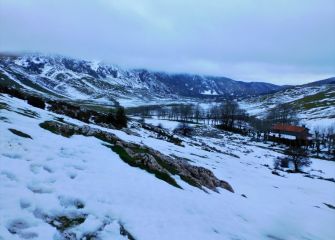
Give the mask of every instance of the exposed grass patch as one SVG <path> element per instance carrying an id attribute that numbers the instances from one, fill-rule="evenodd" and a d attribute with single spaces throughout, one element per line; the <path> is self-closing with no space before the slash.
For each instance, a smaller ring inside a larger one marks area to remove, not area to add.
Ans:
<path id="1" fill-rule="evenodd" d="M 50 226 L 51 225 L 61 232 L 63 232 L 68 229 L 81 224 L 85 222 L 86 218 L 85 216 L 81 216 L 71 217 L 73 218 L 66 216 L 58 216 L 49 221 Z"/>
<path id="2" fill-rule="evenodd" d="M 10 109 L 8 104 L 3 102 L 0 102 L 0 110 L 4 109 L 5 110 L 9 110 Z"/>
<path id="3" fill-rule="evenodd" d="M 306 96 L 300 99 L 294 101 L 290 103 L 293 106 L 301 109 L 308 110 L 319 107 L 325 107 L 333 105 L 335 105 L 335 90 L 333 89 L 329 89 L 326 91 L 320 92 L 315 94 Z"/>
<path id="4" fill-rule="evenodd" d="M 158 178 L 176 187 L 181 188 L 172 177 L 168 174 L 157 171 L 152 170 L 147 168 L 147 167 L 142 164 L 140 164 L 133 159 L 122 147 L 118 146 L 114 146 L 104 145 L 108 147 L 109 147 L 120 156 L 121 159 L 130 165 L 134 167 L 138 167 L 148 172 L 153 174 Z M 165 169 L 170 173 L 173 175 L 178 175 L 184 181 L 190 185 L 198 188 L 202 187 L 191 178 L 186 176 L 180 175 L 178 169 L 174 166 L 162 160 L 159 157 L 155 156 L 154 157 L 159 165 Z M 148 149 L 143 148 L 139 147 L 137 148 L 132 148 L 130 149 L 136 153 L 149 153 Z"/>
<path id="5" fill-rule="evenodd" d="M 191 178 L 187 176 L 180 176 L 182 180 L 186 182 L 190 185 L 198 188 L 202 188 L 200 187 L 202 186 L 197 183 Z"/>
<path id="6" fill-rule="evenodd" d="M 94 136 L 95 137 L 100 140 L 111 144 L 115 144 L 116 142 L 116 140 L 114 139 L 107 139 L 105 134 L 101 133 L 95 133 Z M 108 147 L 111 145 L 106 144 L 102 144 Z"/>
<path id="7" fill-rule="evenodd" d="M 13 80 L 11 79 L 6 75 L 0 72 L 0 85 L 4 86 L 9 87 L 21 88 L 22 86 Z"/>
<path id="8" fill-rule="evenodd" d="M 137 161 L 128 154 L 123 147 L 115 145 L 113 146 L 105 144 L 102 144 L 112 149 L 112 151 L 113 151 L 118 154 L 121 159 L 129 165 L 133 167 L 137 167 L 142 169 L 150 173 L 155 175 L 158 179 L 162 180 L 175 187 L 180 188 L 181 188 L 172 177 L 168 174 L 164 172 L 156 171 L 158 170 L 151 169 L 143 164 L 141 161 Z"/>
<path id="9" fill-rule="evenodd" d="M 178 173 L 178 171 L 174 166 L 170 165 L 167 163 L 161 160 L 160 158 L 156 157 L 155 158 L 156 160 L 160 166 L 161 166 L 169 172 L 174 175 L 177 175 Z"/>
<path id="10" fill-rule="evenodd" d="M 179 175 L 181 179 L 190 185 L 193 186 L 200 188 L 202 187 L 192 179 L 191 178 L 186 176 L 180 175 L 176 167 L 167 163 L 163 161 L 157 157 L 155 157 L 156 161 L 165 169 L 169 172 L 174 175 Z"/>
<path id="11" fill-rule="evenodd" d="M 29 135 L 20 131 L 15 129 L 9 128 L 8 130 L 14 134 L 21 137 L 26 138 L 30 138 L 31 139 L 33 138 Z"/>
<path id="12" fill-rule="evenodd" d="M 145 148 L 139 147 L 135 148 L 132 148 L 130 149 L 136 153 L 149 153 L 149 150 Z"/>
<path id="13" fill-rule="evenodd" d="M 66 130 L 68 131 L 61 131 L 56 127 L 52 124 L 52 121 L 46 121 L 44 122 L 39 124 L 40 127 L 53 133 L 59 135 L 63 136 L 68 138 L 72 136 L 76 133 L 75 130 L 71 129 Z"/>

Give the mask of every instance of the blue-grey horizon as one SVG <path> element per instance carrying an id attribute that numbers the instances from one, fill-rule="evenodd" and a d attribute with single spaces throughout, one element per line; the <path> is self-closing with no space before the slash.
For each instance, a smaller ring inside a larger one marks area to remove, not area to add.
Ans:
<path id="1" fill-rule="evenodd" d="M 209 1 L 199 0 L 126 0 L 120 1 L 110 0 L 82 1 L 50 0 L 0 0 L 0 52 L 36 52 L 57 54 L 86 59 L 95 59 L 129 68 L 145 68 L 158 71 L 195 73 L 197 74 L 223 76 L 243 81 L 262 81 L 277 84 L 300 84 L 335 76 L 335 0 L 276 0 L 272 1 L 258 0 L 213 0 Z"/>

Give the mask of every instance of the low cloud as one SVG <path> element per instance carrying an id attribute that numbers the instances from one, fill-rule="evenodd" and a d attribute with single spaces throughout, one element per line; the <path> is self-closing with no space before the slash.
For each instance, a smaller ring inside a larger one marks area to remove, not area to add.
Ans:
<path id="1" fill-rule="evenodd" d="M 185 72 L 226 76 L 245 81 L 265 81 L 281 84 L 298 84 L 335 75 L 335 2 L 331 0 L 283 0 L 279 1 L 249 0 L 214 0 L 210 1 L 198 0 L 171 0 L 167 1 L 145 0 L 125 0 L 121 1 L 105 0 L 90 1 L 40 0 L 0 0 L 0 51 L 28 51 L 63 54 L 79 58 L 98 59 L 130 68 L 147 68 L 155 70 L 175 72 Z"/>

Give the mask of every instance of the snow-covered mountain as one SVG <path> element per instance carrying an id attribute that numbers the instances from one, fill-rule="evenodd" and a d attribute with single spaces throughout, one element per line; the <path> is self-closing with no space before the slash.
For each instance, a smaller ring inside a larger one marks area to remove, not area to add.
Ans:
<path id="1" fill-rule="evenodd" d="M 268 110 L 278 105 L 278 104 L 287 103 L 298 113 L 302 123 L 307 124 L 311 129 L 315 126 L 322 126 L 326 127 L 331 124 L 335 124 L 335 78 L 330 78 L 328 79 L 322 80 L 281 90 L 275 93 L 246 99 L 241 102 L 241 106 L 247 110 L 249 114 L 257 116 L 264 116 Z"/>
<path id="2" fill-rule="evenodd" d="M 220 96 L 227 97 L 242 97 L 255 96 L 271 92 L 278 91 L 281 87 L 268 83 L 254 82 L 249 83 L 238 81 L 223 77 L 215 77 L 185 74 L 170 74 L 139 69 L 131 70 L 125 70 L 117 66 L 91 61 L 78 60 L 59 56 L 51 56 L 35 54 L 15 56 L 1 56 L 0 61 L 0 74 L 7 79 L 11 79 L 22 85 L 43 92 L 51 92 L 54 94 L 74 99 L 104 101 L 111 101 L 123 99 L 141 99 L 146 100 L 167 98 L 172 99 L 188 97 L 216 97 Z"/>

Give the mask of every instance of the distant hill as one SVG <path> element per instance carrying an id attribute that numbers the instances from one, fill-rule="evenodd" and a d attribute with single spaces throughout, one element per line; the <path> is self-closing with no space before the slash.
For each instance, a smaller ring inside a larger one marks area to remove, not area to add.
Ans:
<path id="1" fill-rule="evenodd" d="M 272 94 L 246 99 L 241 104 L 251 115 L 260 116 L 260 117 L 265 116 L 267 110 L 272 108 L 281 103 L 287 103 L 298 113 L 302 122 L 312 127 L 319 125 L 328 126 L 335 123 L 335 78 L 328 78 L 330 79 L 321 80 L 306 84 L 287 88 Z"/>

